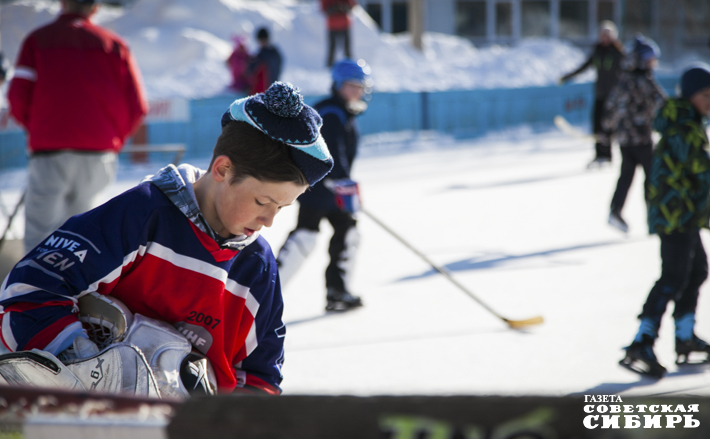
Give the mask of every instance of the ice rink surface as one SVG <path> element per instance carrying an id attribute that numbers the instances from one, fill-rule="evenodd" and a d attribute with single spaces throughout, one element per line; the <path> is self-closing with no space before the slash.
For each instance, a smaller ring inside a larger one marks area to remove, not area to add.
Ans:
<path id="1" fill-rule="evenodd" d="M 674 364 L 672 304 L 665 317 L 655 352 L 670 374 L 660 382 L 640 378 L 617 364 L 638 328 L 636 316 L 660 271 L 659 240 L 647 233 L 642 189 L 643 173 L 639 167 L 623 213 L 631 229 L 627 236 L 607 225 L 608 206 L 618 175 L 619 153 L 611 167 L 590 171 L 584 168 L 592 156 L 592 144 L 554 131 L 538 133 L 523 128 L 472 140 L 457 140 L 434 133 L 404 133 L 367 136 L 354 170 L 366 209 L 431 259 L 502 316 L 516 320 L 542 315 L 544 324 L 521 330 L 510 329 L 365 215 L 358 215 L 361 244 L 352 281 L 353 292 L 362 296 L 365 307 L 348 313 L 325 313 L 324 275 L 331 228 L 324 222 L 314 252 L 284 291 L 287 332 L 283 388 L 285 394 L 370 395 L 562 395 L 595 393 L 629 395 L 710 395 L 710 369 L 701 367 L 679 370 Z M 107 196 L 120 193 L 160 167 L 162 163 L 136 166 L 121 164 L 118 181 Z M 272 228 L 263 233 L 276 253 L 295 222 L 297 207 L 284 208 Z M 2 201 L 9 207 L 20 193 L 23 170 L 3 173 Z M 709 284 L 701 290 L 696 329 L 699 337 L 710 337 Z M 22 211 L 12 230 L 13 239 L 22 235 Z M 207 158 L 189 162 L 206 168 Z"/>

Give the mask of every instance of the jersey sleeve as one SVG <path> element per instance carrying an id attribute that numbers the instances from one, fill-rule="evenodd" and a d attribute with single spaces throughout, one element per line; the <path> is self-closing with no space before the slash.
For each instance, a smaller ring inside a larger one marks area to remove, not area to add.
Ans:
<path id="1" fill-rule="evenodd" d="M 19 54 L 13 77 L 10 82 L 8 90 L 8 100 L 10 108 L 10 113 L 17 122 L 26 128 L 29 124 L 30 114 L 30 106 L 34 91 L 35 84 L 37 80 L 35 40 L 31 36 L 24 41 Z"/>
<path id="2" fill-rule="evenodd" d="M 328 106 L 318 110 L 323 120 L 323 125 L 321 129 L 321 133 L 334 160 L 334 166 L 328 177 L 334 179 L 350 178 L 351 164 L 349 159 L 348 148 L 345 130 L 346 116 L 343 110 L 334 106 Z"/>
<path id="3" fill-rule="evenodd" d="M 35 348 L 57 354 L 69 346 L 75 337 L 84 331 L 76 316 L 78 296 L 94 291 L 108 295 L 124 268 L 135 258 L 140 244 L 139 237 L 144 222 L 134 191 L 124 194 L 93 210 L 71 218 L 22 259 L 11 271 L 0 289 L 0 305 L 1 335 L 3 343 L 11 351 L 29 350 Z"/>
<path id="4" fill-rule="evenodd" d="M 251 294 L 260 305 L 254 317 L 253 334 L 248 337 L 245 345 L 240 351 L 234 365 L 238 380 L 236 392 L 281 394 L 280 384 L 283 378 L 281 371 L 284 359 L 284 342 L 286 329 L 282 320 L 283 304 L 277 267 L 271 250 L 267 246 L 263 252 L 249 254 L 248 249 L 240 255 L 239 284 L 248 285 Z"/>
<path id="5" fill-rule="evenodd" d="M 132 134 L 139 126 L 148 111 L 148 104 L 144 88 L 141 74 L 136 61 L 129 49 L 125 46 L 125 67 L 126 71 L 125 96 L 127 104 L 127 124 L 124 128 L 124 138 Z"/>

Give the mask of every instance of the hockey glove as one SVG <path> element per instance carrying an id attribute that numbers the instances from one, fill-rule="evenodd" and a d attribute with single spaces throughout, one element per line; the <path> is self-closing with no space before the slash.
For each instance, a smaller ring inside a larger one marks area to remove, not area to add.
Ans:
<path id="1" fill-rule="evenodd" d="M 326 187 L 334 193 L 335 197 L 335 201 L 338 208 L 345 212 L 354 213 L 358 211 L 360 207 L 360 201 L 359 188 L 357 183 L 349 179 L 344 179 L 332 180 L 328 179 L 324 183 Z"/>

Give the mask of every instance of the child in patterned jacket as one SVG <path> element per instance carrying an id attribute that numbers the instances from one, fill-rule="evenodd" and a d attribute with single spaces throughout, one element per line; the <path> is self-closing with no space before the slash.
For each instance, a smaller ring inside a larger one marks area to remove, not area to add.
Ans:
<path id="1" fill-rule="evenodd" d="M 605 130 L 612 133 L 619 143 L 622 160 L 620 174 L 610 207 L 609 223 L 624 232 L 628 232 L 628 226 L 621 214 L 637 166 L 641 164 L 645 175 L 645 197 L 648 201 L 647 189 L 651 168 L 653 144 L 652 135 L 652 125 L 656 112 L 666 98 L 665 92 L 652 76 L 660 54 L 658 47 L 652 40 L 637 36 L 633 50 L 626 62 L 626 68 L 621 74 L 618 82 L 611 92 L 606 102 L 606 111 L 602 123 Z"/>
<path id="2" fill-rule="evenodd" d="M 705 130 L 706 119 L 710 113 L 710 66 L 702 65 L 686 70 L 681 77 L 681 96 L 667 101 L 658 113 L 653 126 L 662 136 L 654 151 L 649 190 L 648 224 L 650 232 L 659 235 L 662 265 L 660 277 L 649 293 L 640 315 L 640 327 L 620 364 L 638 373 L 659 378 L 667 372 L 657 360 L 653 348 L 668 302 L 674 301 L 675 347 L 678 365 L 710 361 L 710 346 L 695 334 L 695 315 L 700 287 L 708 276 L 708 262 L 700 234 L 700 228 L 707 228 L 710 215 L 710 162 L 708 137 Z"/>

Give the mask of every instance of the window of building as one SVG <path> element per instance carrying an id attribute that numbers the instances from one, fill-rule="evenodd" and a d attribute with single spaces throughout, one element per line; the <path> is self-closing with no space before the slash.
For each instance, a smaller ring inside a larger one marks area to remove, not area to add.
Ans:
<path id="1" fill-rule="evenodd" d="M 588 36 L 589 22 L 589 4 L 588 0 L 562 0 L 560 4 L 559 36 L 563 38 L 579 38 Z"/>
<path id="2" fill-rule="evenodd" d="M 495 35 L 501 37 L 512 37 L 512 3 L 508 2 L 501 2 L 495 4 Z"/>
<path id="3" fill-rule="evenodd" d="M 706 43 L 710 34 L 710 2 L 707 0 L 683 0 L 682 4 L 685 22 L 683 27 L 684 37 L 688 39 L 695 40 L 701 39 Z"/>
<path id="4" fill-rule="evenodd" d="M 598 24 L 605 20 L 614 21 L 614 1 L 598 0 L 597 7 L 597 16 Z"/>
<path id="5" fill-rule="evenodd" d="M 522 21 L 521 32 L 523 37 L 550 36 L 550 2 L 546 0 L 522 0 L 521 5 Z"/>
<path id="6" fill-rule="evenodd" d="M 377 24 L 380 29 L 382 29 L 382 5 L 378 3 L 365 3 L 365 9 L 368 14 Z"/>
<path id="7" fill-rule="evenodd" d="M 408 2 L 397 1 L 392 3 L 392 33 L 397 33 L 406 32 L 408 29 Z"/>
<path id="8" fill-rule="evenodd" d="M 650 34 L 651 26 L 652 6 L 654 2 L 647 0 L 626 0 L 622 3 L 623 7 L 622 16 L 624 17 L 623 36 L 623 40 L 633 38 L 638 32 L 648 36 Z"/>
<path id="9" fill-rule="evenodd" d="M 486 1 L 457 1 L 455 5 L 456 9 L 456 34 L 461 36 L 472 37 L 486 37 Z"/>

